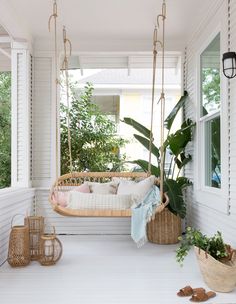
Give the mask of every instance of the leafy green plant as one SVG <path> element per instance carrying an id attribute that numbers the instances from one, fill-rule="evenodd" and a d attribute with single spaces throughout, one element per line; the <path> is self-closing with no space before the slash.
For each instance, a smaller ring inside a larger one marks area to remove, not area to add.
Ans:
<path id="1" fill-rule="evenodd" d="M 11 72 L 1 72 L 0 75 L 0 188 L 9 187 L 11 183 Z"/>
<path id="2" fill-rule="evenodd" d="M 199 230 L 194 229 L 190 227 L 188 227 L 185 236 L 182 238 L 181 236 L 179 239 L 181 242 L 180 247 L 177 249 L 176 254 L 176 259 L 178 263 L 182 266 L 185 258 L 188 254 L 190 250 L 193 246 L 195 246 L 205 251 L 217 260 L 220 260 L 229 256 L 229 246 L 225 244 L 223 240 L 222 235 L 219 231 L 213 236 L 212 237 L 208 237 L 205 235 Z"/>
<path id="3" fill-rule="evenodd" d="M 100 111 L 97 105 L 92 102 L 93 88 L 92 84 L 87 83 L 83 90 L 78 93 L 78 89 L 76 83 L 70 83 L 70 89 L 71 101 L 69 114 L 70 118 L 71 144 L 72 150 L 73 170 L 78 171 L 117 171 L 122 170 L 125 157 L 125 155 L 120 155 L 119 149 L 125 145 L 126 141 L 117 135 L 116 128 L 116 123 L 112 121 L 109 117 Z M 68 131 L 67 122 L 67 117 L 68 107 L 63 103 L 61 103 L 60 111 L 61 133 L 61 168 L 62 174 L 70 172 L 69 171 Z"/>
<path id="4" fill-rule="evenodd" d="M 191 155 L 185 153 L 185 148 L 192 139 L 193 135 L 193 131 L 195 124 L 192 120 L 186 119 L 175 133 L 171 133 L 171 129 L 174 121 L 179 111 L 184 105 L 188 96 L 186 90 L 183 95 L 165 120 L 165 126 L 167 130 L 167 136 L 163 145 L 165 169 L 164 176 L 164 188 L 170 198 L 170 202 L 168 206 L 169 210 L 175 214 L 177 214 L 183 219 L 186 215 L 186 207 L 183 196 L 183 190 L 192 183 L 186 178 L 180 176 L 181 171 L 185 165 L 186 165 L 192 160 Z M 134 134 L 134 136 L 148 151 L 149 149 L 150 138 L 152 139 L 151 146 L 151 152 L 154 156 L 158 165 L 151 164 L 151 174 L 160 177 L 160 149 L 153 142 L 153 134 L 151 134 L 150 130 L 145 127 L 133 119 L 126 116 L 123 121 L 132 127 L 141 134 Z M 140 166 L 144 171 L 148 171 L 148 163 L 146 160 L 138 159 L 131 162 Z M 171 156 L 171 160 L 167 169 L 165 162 L 167 151 Z"/>

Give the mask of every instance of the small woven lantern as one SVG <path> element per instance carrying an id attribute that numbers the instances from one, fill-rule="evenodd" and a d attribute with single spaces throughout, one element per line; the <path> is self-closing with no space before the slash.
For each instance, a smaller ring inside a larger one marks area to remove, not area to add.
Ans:
<path id="1" fill-rule="evenodd" d="M 30 250 L 31 260 L 38 260 L 40 256 L 40 238 L 41 236 L 44 232 L 44 218 L 41 216 L 30 216 L 26 218 L 25 219 L 25 225 L 27 222 L 29 226 L 30 244 Z"/>
<path id="2" fill-rule="evenodd" d="M 45 234 L 41 235 L 40 240 L 40 256 L 39 261 L 41 265 L 46 266 L 54 265 L 61 258 L 62 252 L 62 245 L 60 241 L 56 236 L 55 232 L 55 228 L 53 226 L 54 231 L 53 234 Z"/>
<path id="3" fill-rule="evenodd" d="M 30 262 L 30 251 L 29 228 L 27 224 L 26 225 L 22 225 L 12 226 L 14 218 L 19 215 L 17 213 L 12 219 L 11 225 L 11 229 L 9 241 L 8 256 L 7 260 L 9 264 L 13 267 L 19 267 L 28 265 Z"/>

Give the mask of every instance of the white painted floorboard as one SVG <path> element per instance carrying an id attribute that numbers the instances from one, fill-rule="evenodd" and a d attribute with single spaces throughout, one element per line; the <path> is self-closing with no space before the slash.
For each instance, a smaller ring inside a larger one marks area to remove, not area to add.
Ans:
<path id="1" fill-rule="evenodd" d="M 193 253 L 187 258 L 184 267 L 180 268 L 175 261 L 175 245 L 160 246 L 148 243 L 138 250 L 129 236 L 93 236 L 60 236 L 64 246 L 64 252 L 61 260 L 56 266 L 45 267 L 41 266 L 36 262 L 32 262 L 28 267 L 13 269 L 6 262 L 0 269 L 0 304 L 126 304 L 181 304 L 190 303 L 188 298 L 180 298 L 175 295 L 178 289 L 189 284 L 194 287 L 207 287 L 203 282 Z M 217 304 L 236 303 L 236 291 L 226 294 L 217 293 L 217 297 L 207 302 Z"/>

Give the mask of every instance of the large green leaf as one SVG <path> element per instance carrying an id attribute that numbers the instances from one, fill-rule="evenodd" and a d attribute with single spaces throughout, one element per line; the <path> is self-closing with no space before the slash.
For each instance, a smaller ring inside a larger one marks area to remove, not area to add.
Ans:
<path id="1" fill-rule="evenodd" d="M 179 185 L 182 190 L 184 189 L 188 186 L 192 185 L 192 183 L 188 178 L 184 177 L 178 177 L 176 180 L 177 184 Z"/>
<path id="2" fill-rule="evenodd" d="M 184 94 L 177 103 L 171 112 L 165 120 L 165 125 L 168 130 L 170 130 L 174 120 L 179 111 L 184 104 L 186 100 L 187 96 L 188 98 L 188 94 L 185 90 L 184 93 Z"/>
<path id="3" fill-rule="evenodd" d="M 145 172 L 148 172 L 148 166 L 149 168 L 148 164 L 149 165 L 148 161 L 139 159 L 138 160 L 130 161 L 127 162 L 130 163 L 131 163 L 139 165 Z M 160 175 L 160 171 L 159 167 L 157 167 L 153 165 L 151 165 L 151 174 L 157 176 L 155 177 L 159 177 Z"/>
<path id="4" fill-rule="evenodd" d="M 167 193 L 170 201 L 169 204 L 171 209 L 175 212 L 182 218 L 184 218 L 186 215 L 186 206 L 183 198 L 182 189 L 181 187 L 175 180 L 171 179 L 166 179 L 165 183 L 167 187 Z"/>
<path id="5" fill-rule="evenodd" d="M 177 156 L 184 150 L 188 143 L 192 140 L 193 128 L 196 125 L 189 119 L 188 119 L 180 126 L 182 127 L 173 134 L 169 135 L 167 139 L 164 144 L 165 147 L 169 147 L 172 153 L 176 156 Z"/>
<path id="6" fill-rule="evenodd" d="M 135 120 L 131 118 L 127 117 L 125 117 L 122 121 L 127 124 L 131 126 L 147 138 L 150 139 L 150 133 L 151 133 L 149 129 L 146 128 L 146 127 L 139 123 Z M 153 137 L 153 133 L 151 137 L 152 139 Z"/>
<path id="7" fill-rule="evenodd" d="M 176 164 L 177 164 L 178 169 L 182 169 L 186 164 L 192 160 L 192 159 L 191 155 L 187 154 L 186 154 L 183 152 L 181 152 L 179 156 L 180 158 L 180 159 L 176 157 L 175 156 L 175 160 L 174 158 Z"/>
<path id="8" fill-rule="evenodd" d="M 149 149 L 150 139 L 148 139 L 144 137 L 137 134 L 134 134 L 134 136 L 148 151 Z M 159 150 L 152 142 L 151 147 L 151 152 L 155 155 L 157 159 L 159 159 L 160 153 L 159 154 Z"/>

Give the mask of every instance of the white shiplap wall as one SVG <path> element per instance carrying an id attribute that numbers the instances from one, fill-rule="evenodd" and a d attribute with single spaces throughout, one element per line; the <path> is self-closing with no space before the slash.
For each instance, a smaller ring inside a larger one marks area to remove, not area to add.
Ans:
<path id="1" fill-rule="evenodd" d="M 30 178 L 30 113 L 30 89 L 31 85 L 30 80 L 29 73 L 30 53 L 28 43 L 23 43 L 13 42 L 11 56 L 12 62 L 11 77 L 12 81 L 11 92 L 11 112 L 12 116 L 11 123 L 12 134 L 11 141 L 12 170 L 11 179 L 11 183 L 12 187 L 31 187 Z"/>
<path id="2" fill-rule="evenodd" d="M 235 163 L 236 157 L 236 102 L 236 81 L 231 79 L 230 86 L 230 96 L 228 114 L 228 120 L 226 128 L 228 135 L 224 134 L 229 138 L 229 145 L 228 154 L 229 164 L 227 169 L 228 173 L 229 187 L 228 196 L 224 203 L 225 204 L 229 203 L 230 210 L 229 214 L 215 210 L 215 209 L 205 205 L 201 202 L 196 200 L 196 192 L 195 187 L 188 189 L 187 195 L 188 211 L 187 221 L 189 225 L 199 228 L 206 234 L 213 234 L 218 230 L 223 232 L 224 239 L 236 247 L 236 241 L 235 237 L 236 233 L 236 171 Z M 196 120 L 197 98 L 197 71 L 196 69 L 197 55 L 201 47 L 209 38 L 220 24 L 222 36 L 227 37 L 227 21 L 228 13 L 227 8 L 228 0 L 217 0 L 213 5 L 207 14 L 207 18 L 202 23 L 187 46 L 186 89 L 190 95 L 189 102 L 186 106 L 185 112 L 186 116 Z M 195 142 L 188 148 L 193 157 L 193 162 L 185 169 L 185 173 L 194 183 L 194 171 L 200 170 L 200 163 L 197 168 L 196 163 L 197 156 L 196 153 L 197 146 L 196 137 L 195 135 Z M 236 50 L 236 1 L 230 1 L 231 19 L 231 49 Z M 227 51 L 227 40 L 222 47 L 223 52 Z M 228 103 L 227 97 L 222 102 Z"/>
<path id="3" fill-rule="evenodd" d="M 11 221 L 13 216 L 17 214 L 28 215 L 32 214 L 32 210 L 34 199 L 34 189 L 2 189 L 0 192 L 0 251 L 0 265 L 6 260 L 8 247 L 9 236 L 11 225 Z M 23 224 L 23 217 L 16 217 L 12 225 L 19 224 Z"/>
<path id="4" fill-rule="evenodd" d="M 24 84 L 25 80 L 24 76 L 25 68 L 23 60 L 23 53 L 18 52 L 16 56 L 17 56 L 17 120 L 16 118 L 17 123 L 16 128 L 17 126 L 17 172 L 17 182 L 21 182 L 23 180 L 24 170 L 24 162 L 22 161 L 25 156 L 24 155 L 24 148 L 23 144 L 24 132 L 23 125 L 24 127 L 24 109 L 25 111 L 24 105 L 25 101 L 24 96 Z"/>
<path id="5" fill-rule="evenodd" d="M 33 69 L 34 71 L 33 77 L 34 89 L 32 109 L 32 178 L 33 186 L 44 186 L 45 184 L 49 185 L 51 180 L 51 160 L 52 138 L 51 136 L 52 132 L 51 126 L 52 116 L 52 92 L 51 94 L 52 86 L 52 57 L 34 57 Z"/>
<path id="6" fill-rule="evenodd" d="M 235 104 L 236 96 L 236 80 L 235 78 L 230 81 L 230 101 L 229 116 L 230 118 L 229 123 L 230 133 L 229 131 L 230 142 L 229 146 L 230 152 L 229 158 L 230 160 L 230 164 L 229 168 L 230 172 L 230 187 L 229 191 L 230 195 L 230 212 L 236 223 L 236 103 Z M 230 23 L 230 47 L 232 51 L 236 51 L 236 1 L 232 0 L 230 2 L 230 16 L 231 14 Z"/>

